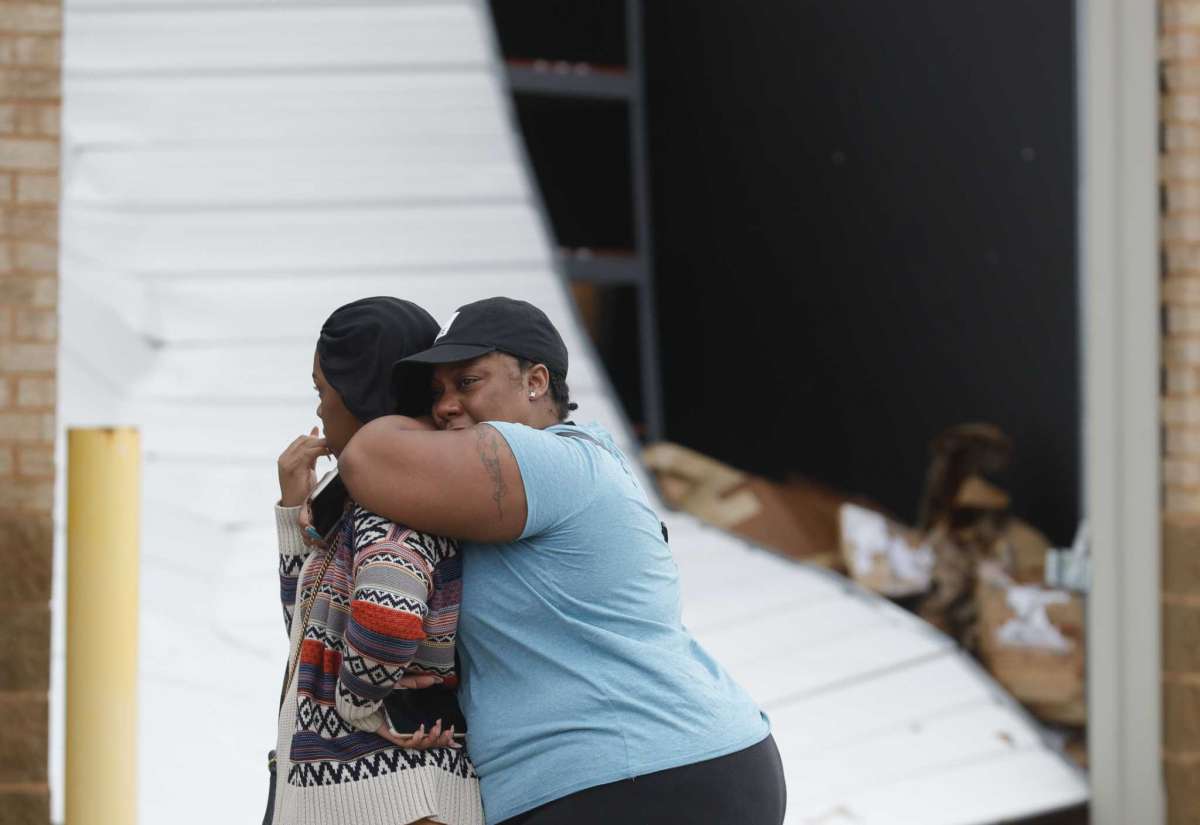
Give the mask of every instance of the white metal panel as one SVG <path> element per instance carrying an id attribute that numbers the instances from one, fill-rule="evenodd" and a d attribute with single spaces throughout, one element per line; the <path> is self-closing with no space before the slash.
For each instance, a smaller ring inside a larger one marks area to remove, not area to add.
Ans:
<path id="1" fill-rule="evenodd" d="M 343 139 L 346 147 L 404 138 L 426 139 L 432 134 L 449 136 L 484 135 L 501 142 L 511 140 L 506 125 L 499 119 L 501 83 L 494 75 L 478 70 L 439 73 L 372 73 L 220 76 L 142 77 L 100 77 L 77 75 L 65 77 L 63 125 L 67 155 L 96 143 L 135 146 L 162 144 L 204 145 L 218 148 L 254 142 L 286 146 L 322 144 Z"/>
<path id="2" fill-rule="evenodd" d="M 840 685 L 835 690 L 812 694 L 773 709 L 769 714 L 777 736 L 790 757 L 809 759 L 833 749 L 875 739 L 891 730 L 954 712 L 960 708 L 1002 701 L 1005 693 L 995 685 L 980 677 L 979 667 L 950 649 L 907 666 L 894 668 L 873 678 Z"/>
<path id="3" fill-rule="evenodd" d="M 141 318 L 149 334 L 167 343 L 192 345 L 236 340 L 241 342 L 290 340 L 313 347 L 322 322 L 334 307 L 367 295 L 394 295 L 416 302 L 441 320 L 467 301 L 497 294 L 536 302 L 554 317 L 571 317 L 571 303 L 566 291 L 545 289 L 546 280 L 557 277 L 545 261 L 536 261 L 524 266 L 458 266 L 451 268 L 392 268 L 359 272 L 332 269 L 319 271 L 242 274 L 230 276 L 155 277 L 144 286 L 154 308 L 153 316 Z M 575 365 L 583 366 L 586 337 L 576 325 L 565 325 L 563 336 L 570 353 L 581 353 L 571 361 L 572 379 Z"/>
<path id="4" fill-rule="evenodd" d="M 846 807 L 846 799 L 854 800 L 867 786 L 878 787 L 909 782 L 918 777 L 951 771 L 964 764 L 1001 759 L 1023 751 L 1040 750 L 1043 744 L 1031 730 L 1024 715 L 992 701 L 940 714 L 933 718 L 896 725 L 881 735 L 803 756 L 791 753 L 785 737 L 779 744 L 790 785 L 810 789 L 807 794 L 789 800 L 793 821 L 813 821 L 843 806 L 855 811 L 854 802 Z M 953 808 L 957 800 L 927 799 L 910 800 L 906 810 L 888 811 L 886 816 L 866 821 L 890 825 L 896 812 L 902 817 L 919 812 L 923 823 L 962 815 Z"/>
<path id="5" fill-rule="evenodd" d="M 162 7 L 129 11 L 75 10 L 66 31 L 67 69 L 73 73 L 143 73 L 213 71 L 223 73 L 299 69 L 307 72 L 345 68 L 426 68 L 485 64 L 487 47 L 482 21 L 468 2 L 446 1 L 438 5 L 357 6 L 353 5 L 295 5 L 264 9 L 225 7 L 206 9 Z"/>
<path id="6" fill-rule="evenodd" d="M 278 147 L 255 145 L 217 149 L 194 147 L 96 148 L 78 153 L 74 174 L 66 181 L 65 199 L 74 204 L 170 207 L 288 206 L 298 204 L 378 204 L 513 200 L 525 199 L 528 189 L 523 174 L 505 144 L 474 135 L 456 135 L 440 141 L 400 140 L 361 147 L 350 154 L 337 144 Z"/>
<path id="7" fill-rule="evenodd" d="M 1002 754 L 991 758 L 946 765 L 919 773 L 900 781 L 876 784 L 867 778 L 834 807 L 815 817 L 806 817 L 795 811 L 789 812 L 788 825 L 976 825 L 1003 822 L 1067 807 L 1088 800 L 1087 787 L 1078 774 L 1062 757 L 1044 748 L 1032 748 Z M 802 787 L 803 777 L 792 777 L 791 787 Z"/>
<path id="8" fill-rule="evenodd" d="M 171 211 L 112 211 L 66 205 L 62 214 L 64 250 L 131 273 L 161 273 L 205 271 L 244 272 L 260 270 L 340 268 L 352 263 L 368 267 L 431 265 L 454 266 L 547 261 L 539 220 L 529 203 L 501 203 L 488 206 L 415 206 L 404 208 L 259 209 L 179 212 Z"/>

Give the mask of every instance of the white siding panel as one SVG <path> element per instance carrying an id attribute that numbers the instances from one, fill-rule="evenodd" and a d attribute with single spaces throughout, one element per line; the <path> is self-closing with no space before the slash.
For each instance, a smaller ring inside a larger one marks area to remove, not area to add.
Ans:
<path id="1" fill-rule="evenodd" d="M 449 136 L 476 135 L 502 142 L 511 140 L 500 103 L 503 88 L 493 75 L 478 70 L 441 73 L 387 72 L 346 74 L 150 77 L 136 78 L 69 76 L 64 79 L 64 127 L 67 154 L 94 143 L 141 146 L 165 143 L 219 148 L 252 142 L 291 146 L 340 141 L 348 153 L 357 144 L 385 142 L 406 136 L 428 140 L 430 135 Z"/>
<path id="2" fill-rule="evenodd" d="M 527 182 L 505 145 L 473 135 L 461 135 L 434 142 L 411 139 L 360 147 L 351 152 L 338 145 L 313 145 L 294 147 L 249 146 L 225 149 L 179 148 L 103 149 L 85 150 L 76 155 L 71 176 L 65 182 L 64 197 L 74 204 L 173 207 L 287 206 L 297 204 L 441 202 L 521 200 L 528 196 Z"/>
<path id="3" fill-rule="evenodd" d="M 1045 748 L 1030 748 L 975 761 L 965 761 L 924 771 L 904 780 L 880 785 L 864 774 L 860 785 L 843 797 L 844 801 L 816 817 L 806 817 L 798 811 L 789 813 L 788 822 L 821 825 L 982 825 L 1009 821 L 1087 801 L 1086 780 L 1060 756 Z M 788 773 L 793 787 L 805 787 L 805 777 Z"/>
<path id="4" fill-rule="evenodd" d="M 843 685 L 837 690 L 807 696 L 773 709 L 769 715 L 781 741 L 786 740 L 789 756 L 807 759 L 853 743 L 872 739 L 897 727 L 906 726 L 953 712 L 958 708 L 1004 700 L 1003 690 L 981 677 L 979 667 L 947 647 L 941 654 L 903 667 L 893 668 L 875 678 Z"/>
<path id="5" fill-rule="evenodd" d="M 147 332 L 166 342 L 180 344 L 217 343 L 234 339 L 243 342 L 288 340 L 314 343 L 320 326 L 333 308 L 368 295 L 392 295 L 416 302 L 442 321 L 465 302 L 498 294 L 535 302 L 553 317 L 570 318 L 573 311 L 565 290 L 546 290 L 545 281 L 555 276 L 544 261 L 521 267 L 430 269 L 384 269 L 378 272 L 356 273 L 333 269 L 303 274 L 253 275 L 155 278 L 145 286 L 155 308 L 154 319 L 147 319 Z M 586 338 L 575 324 L 564 324 L 563 334 L 571 355 L 571 376 L 588 366 L 583 349 Z"/>
<path id="6" fill-rule="evenodd" d="M 779 741 L 781 756 L 786 760 L 788 783 L 810 789 L 798 798 L 789 798 L 792 818 L 801 821 L 819 819 L 861 793 L 867 780 L 874 787 L 909 782 L 915 778 L 954 770 L 960 765 L 1005 758 L 1015 754 L 1041 748 L 1042 742 L 1032 731 L 1024 714 L 994 703 L 983 703 L 922 721 L 896 726 L 879 736 L 806 756 L 791 754 L 786 737 Z M 930 820 L 955 813 L 942 800 L 922 800 L 920 807 Z M 879 819 L 881 825 L 890 825 L 894 819 Z"/>
<path id="7" fill-rule="evenodd" d="M 405 208 L 236 210 L 177 212 L 143 211 L 120 212 L 68 206 L 62 211 L 64 251 L 130 273 L 253 272 L 257 270 L 303 270 L 311 272 L 353 264 L 368 267 L 439 265 L 460 266 L 500 263 L 548 262 L 541 225 L 531 204 L 527 203 Z"/>
<path id="8" fill-rule="evenodd" d="M 449 0 L 440 5 L 348 6 L 281 6 L 265 9 L 244 8 L 180 9 L 167 6 L 141 11 L 76 10 L 65 32 L 66 64 L 72 74 L 207 71 L 228 72 L 297 69 L 308 72 L 349 67 L 419 68 L 486 65 L 487 44 L 482 22 L 468 3 Z"/>

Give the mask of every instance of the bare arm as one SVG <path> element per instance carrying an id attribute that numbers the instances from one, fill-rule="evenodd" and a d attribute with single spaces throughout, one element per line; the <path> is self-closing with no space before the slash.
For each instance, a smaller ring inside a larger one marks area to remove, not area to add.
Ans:
<path id="1" fill-rule="evenodd" d="M 455 432 L 429 432 L 419 423 L 400 416 L 388 416 L 371 421 L 355 434 L 339 457 L 339 472 L 352 498 L 362 506 L 393 521 L 429 533 L 482 542 L 502 542 L 517 539 L 524 528 L 527 514 L 525 490 L 519 468 L 506 440 L 493 428 L 485 424 Z"/>

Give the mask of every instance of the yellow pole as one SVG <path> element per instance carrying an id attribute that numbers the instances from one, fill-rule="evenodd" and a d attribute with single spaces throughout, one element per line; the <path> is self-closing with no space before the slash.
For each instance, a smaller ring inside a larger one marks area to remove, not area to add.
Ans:
<path id="1" fill-rule="evenodd" d="M 67 614 L 65 825 L 136 825 L 137 721 L 136 705 L 140 496 L 140 444 L 138 431 L 131 428 L 70 429 L 68 433 Z"/>

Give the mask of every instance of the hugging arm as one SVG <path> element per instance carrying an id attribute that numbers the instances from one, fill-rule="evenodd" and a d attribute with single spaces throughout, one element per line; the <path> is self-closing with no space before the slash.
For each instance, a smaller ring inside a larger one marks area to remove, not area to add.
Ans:
<path id="1" fill-rule="evenodd" d="M 339 456 L 339 472 L 352 498 L 371 511 L 423 532 L 489 543 L 512 541 L 520 536 L 525 526 L 527 510 L 525 489 L 520 470 L 505 438 L 490 425 L 480 424 L 465 430 L 433 432 L 402 416 L 386 416 L 367 423 L 353 437 Z"/>

